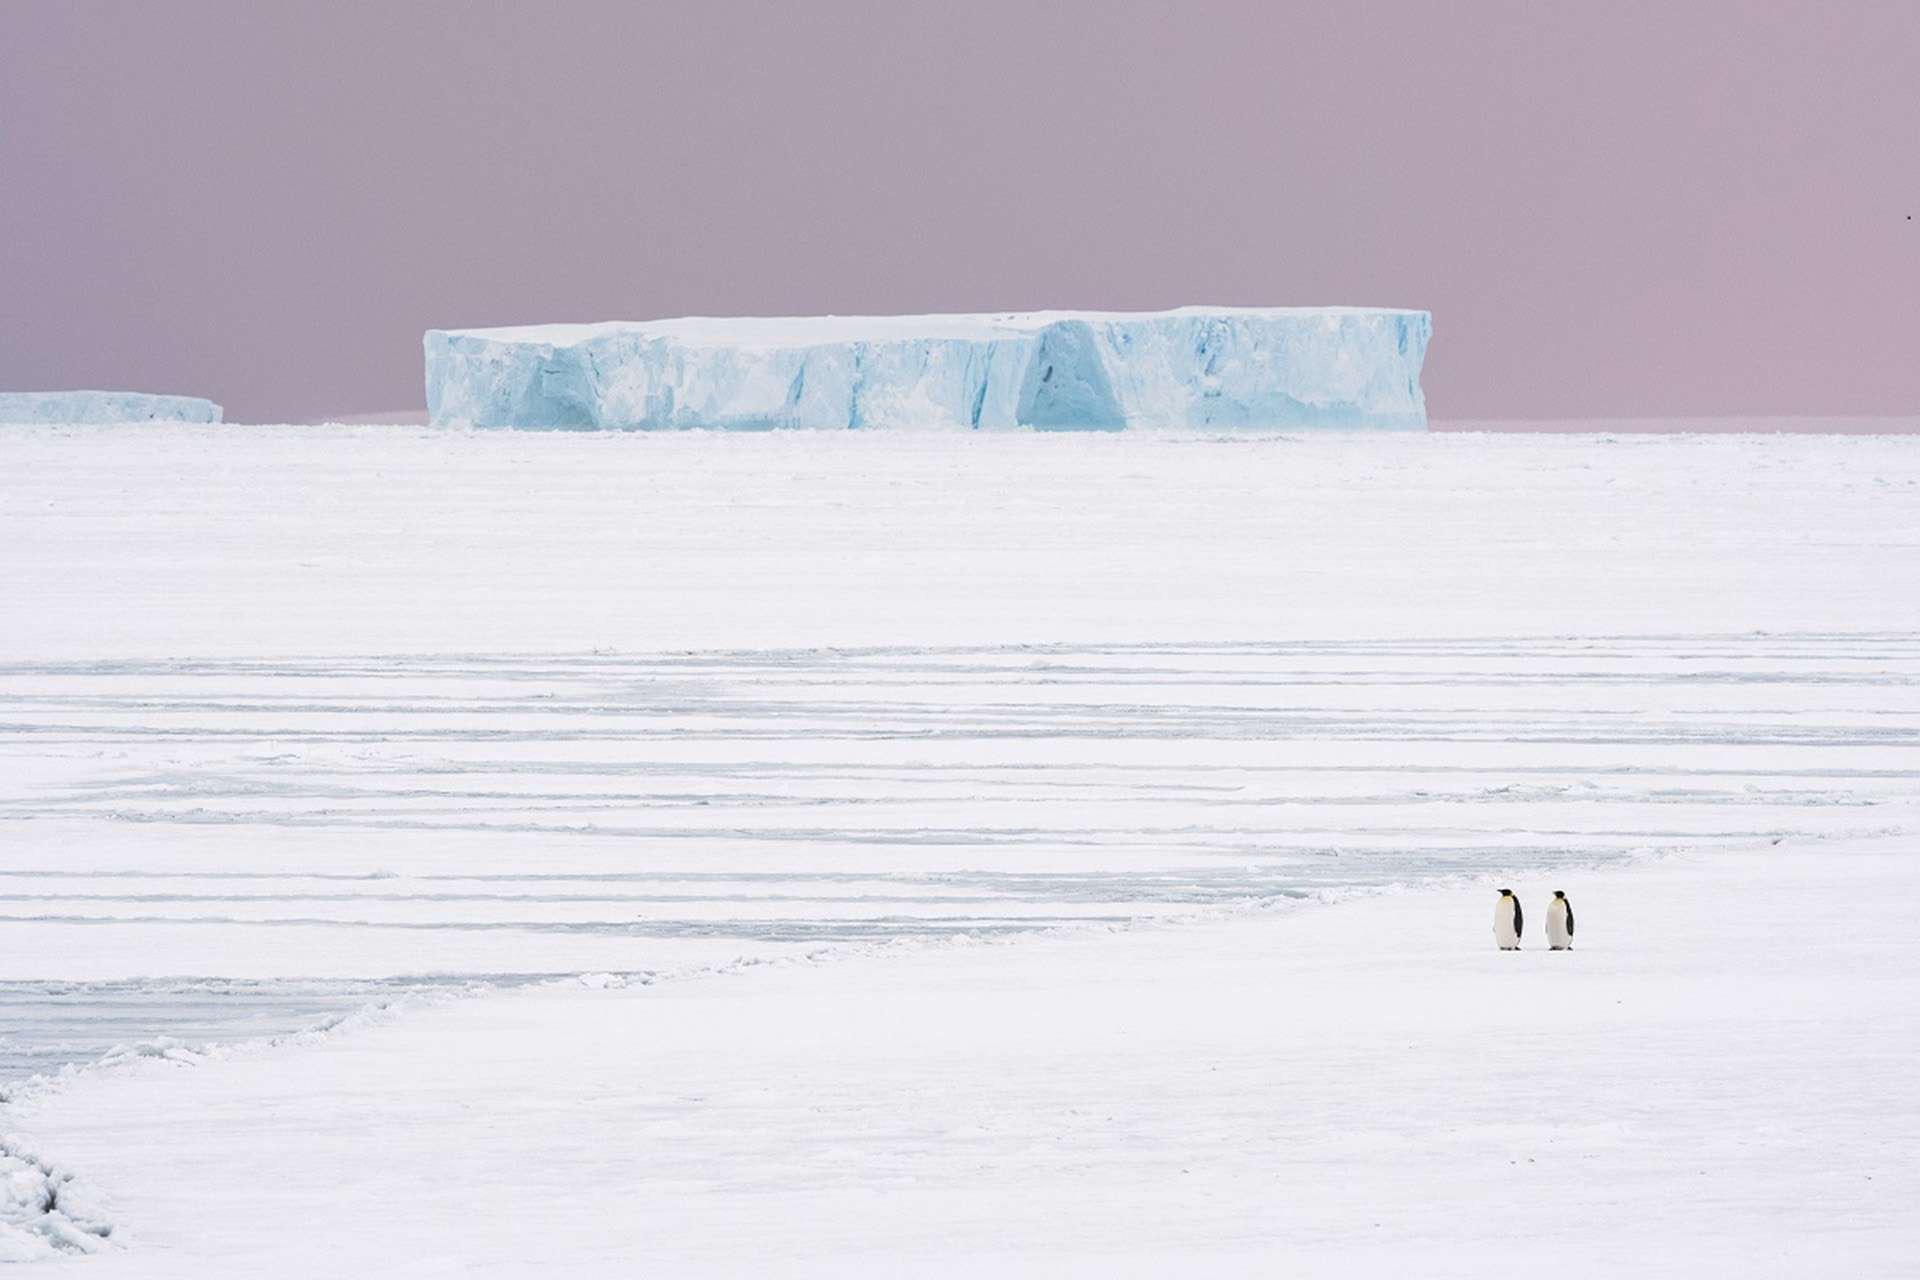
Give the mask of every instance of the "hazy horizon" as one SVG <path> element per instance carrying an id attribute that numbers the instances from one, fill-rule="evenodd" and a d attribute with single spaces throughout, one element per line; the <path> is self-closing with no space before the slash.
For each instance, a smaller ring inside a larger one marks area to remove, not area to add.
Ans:
<path id="1" fill-rule="evenodd" d="M 1920 6 L 1901 4 L 1385 4 L 1366 7 L 1215 4 L 821 4 L 800 10 L 573 1 L 531 9 L 458 3 L 245 5 L 185 0 L 171 5 L 20 3 L 0 14 L 0 388 L 108 387 L 205 395 L 248 422 L 378 414 L 422 403 L 420 336 L 424 329 L 603 318 L 1344 303 L 1426 307 L 1436 319 L 1423 385 L 1436 422 L 1920 414 L 1913 322 L 1920 291 L 1920 132 L 1911 122 L 1920 62 Z"/>

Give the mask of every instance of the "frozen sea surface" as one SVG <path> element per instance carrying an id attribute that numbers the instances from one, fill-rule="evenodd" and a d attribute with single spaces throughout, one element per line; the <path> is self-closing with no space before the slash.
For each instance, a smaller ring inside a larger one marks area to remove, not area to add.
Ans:
<path id="1" fill-rule="evenodd" d="M 1218 643 L 719 653 L 12 664 L 0 669 L 0 818 L 8 842 L 0 898 L 14 959 L 0 989 L 0 1073 L 14 1078 L 163 1038 L 198 1044 L 286 1031 L 405 991 L 603 971 L 648 978 L 852 943 L 1002 937 L 1065 925 L 1112 925 L 1463 872 L 1594 863 L 1627 853 L 1870 828 L 1878 804 L 1915 794 L 1920 643 L 1900 636 L 1674 637 L 1653 639 Z"/>
<path id="2" fill-rule="evenodd" d="M 1118 1256 L 1144 1274 L 1468 1274 L 1515 1240 L 1560 1239 L 1598 1275 L 1733 1265 L 1747 1274 L 1903 1275 L 1912 1234 L 1915 1015 L 1907 934 L 1920 754 L 1920 450 L 1911 439 L 1400 436 L 1236 439 L 800 435 L 577 438 L 389 428 L 0 428 L 0 1096 L 0 1258 L 92 1253 L 74 1265 L 134 1276 L 417 1274 L 424 1268 L 739 1275 L 789 1257 L 816 1274 L 1110 1274 Z M 1576 891 L 1580 950 L 1497 954 L 1486 933 L 1491 885 Z M 1340 905 L 1295 910 L 1292 895 L 1406 886 Z"/>
<path id="3" fill-rule="evenodd" d="M 799 437 L 529 438 L 418 429 L 0 429 L 0 594 L 0 912 L 12 945 L 0 988 L 0 1076 L 12 1079 L 161 1039 L 206 1043 L 293 1030 L 405 992 L 609 972 L 653 978 L 830 949 L 1009 937 L 1062 926 L 1114 926 L 1460 872 L 1600 861 L 1639 851 L 1872 829 L 1915 791 L 1920 708 L 1920 458 L 1898 439 L 1335 438 L 1252 440 Z"/>

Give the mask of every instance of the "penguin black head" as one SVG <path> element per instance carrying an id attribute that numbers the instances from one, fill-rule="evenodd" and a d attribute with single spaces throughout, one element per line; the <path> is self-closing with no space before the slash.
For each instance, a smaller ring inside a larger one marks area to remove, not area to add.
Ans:
<path id="1" fill-rule="evenodd" d="M 1552 895 L 1556 899 L 1564 899 L 1565 895 L 1563 891 L 1555 890 Z"/>
<path id="2" fill-rule="evenodd" d="M 1503 889 L 1499 891 L 1500 897 L 1509 897 L 1514 896 L 1512 889 Z"/>

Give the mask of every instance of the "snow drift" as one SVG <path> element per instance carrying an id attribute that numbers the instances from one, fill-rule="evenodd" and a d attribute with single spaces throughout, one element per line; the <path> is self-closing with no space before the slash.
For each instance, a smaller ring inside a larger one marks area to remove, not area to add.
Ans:
<path id="1" fill-rule="evenodd" d="M 1115 429 L 1129 427 L 1343 427 L 1423 429 L 1427 423 L 1419 376 L 1432 323 L 1424 311 L 1359 308 L 1189 308 L 1157 313 L 1042 312 L 1021 314 L 773 319 L 695 319 L 428 332 L 425 337 L 427 399 L 434 424 L 546 428 L 782 428 Z"/>

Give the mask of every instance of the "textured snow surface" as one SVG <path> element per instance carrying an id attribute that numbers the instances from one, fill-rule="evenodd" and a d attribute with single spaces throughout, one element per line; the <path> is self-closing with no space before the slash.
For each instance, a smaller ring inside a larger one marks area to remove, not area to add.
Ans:
<path id="1" fill-rule="evenodd" d="M 648 988 L 584 983 L 418 1010 L 315 1040 L 188 1061 L 142 1060 L 95 1073 L 25 1107 L 19 1123 L 111 1198 L 115 1249 L 74 1263 L 78 1275 L 156 1277 L 669 1274 L 1481 1276 L 1489 1258 L 1527 1254 L 1574 1276 L 1906 1277 L 1920 1220 L 1920 1113 L 1910 1076 L 1920 1025 L 1910 929 L 1860 930 L 1863 903 L 1903 915 L 1920 889 L 1910 839 L 1749 847 L 1625 871 L 1509 877 L 1537 910 L 1554 886 L 1576 894 L 1581 928 L 1575 951 L 1496 953 L 1489 935 L 1493 880 L 1184 928 L 793 965 Z"/>
<path id="2" fill-rule="evenodd" d="M 544 428 L 662 428 L 1115 429 L 1125 427 L 1375 427 L 1418 429 L 1426 425 L 1419 376 L 1432 324 L 1426 312 L 1359 308 L 1189 308 L 1157 313 L 1058 312 L 901 317 L 695 319 L 428 332 L 425 338 L 427 397 L 433 423 Z"/>
<path id="3" fill-rule="evenodd" d="M 153 421 L 159 422 L 214 423 L 221 421 L 222 407 L 208 400 L 183 396 L 88 390 L 47 392 L 0 392 L 0 424 L 108 424 Z"/>
<path id="4" fill-rule="evenodd" d="M 1902 801 L 1916 785 L 1911 772 L 1873 773 L 1882 753 L 1920 740 L 1874 708 L 1920 676 L 1920 654 L 1901 640 L 1699 637 L 1580 644 L 1548 640 L 903 648 L 850 652 L 37 664 L 0 671 L 2 923 L 16 948 L 0 988 L 0 1085 L 159 1038 L 193 1045 L 292 1031 L 363 1005 L 473 984 L 520 985 L 592 970 L 655 978 L 860 944 L 1015 938 L 1062 926 L 1119 926 L 1501 867 L 1585 865 L 1647 851 L 1858 831 L 1863 808 Z"/>
<path id="5" fill-rule="evenodd" d="M 1920 441 L 1905 439 L 1042 436 L 569 435 L 210 427 L 0 429 L 0 913 L 10 949 L 0 992 L 0 1248 L 82 1274 L 152 1276 L 507 1274 L 1483 1274 L 1489 1259 L 1564 1248 L 1568 1275 L 1902 1275 L 1917 1226 L 1913 907 L 1920 710 Z M 1529 951 L 1492 950 L 1492 888 L 1512 883 L 1529 906 Z M 1551 889 L 1569 890 L 1582 926 L 1574 953 L 1538 949 Z"/>

